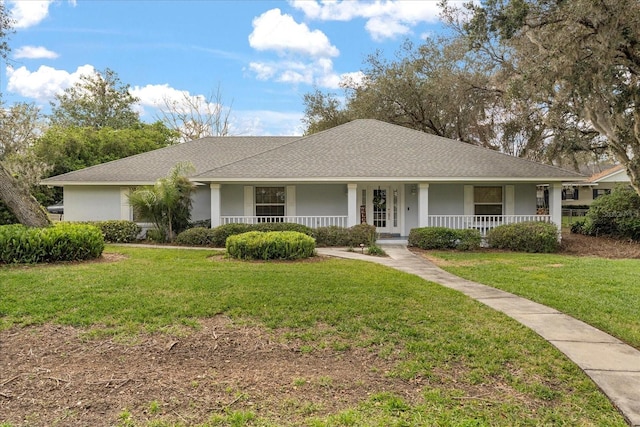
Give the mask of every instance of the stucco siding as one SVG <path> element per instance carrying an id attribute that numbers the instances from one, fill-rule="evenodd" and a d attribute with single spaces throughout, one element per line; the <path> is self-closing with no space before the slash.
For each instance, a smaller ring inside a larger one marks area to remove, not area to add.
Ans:
<path id="1" fill-rule="evenodd" d="M 430 184 L 429 189 L 429 215 L 462 215 L 464 212 L 464 186 L 461 184 Z"/>
<path id="2" fill-rule="evenodd" d="M 220 189 L 221 197 L 221 216 L 240 216 L 244 215 L 244 185 L 229 185 L 223 184 Z"/>
<path id="3" fill-rule="evenodd" d="M 536 214 L 537 206 L 537 187 L 533 184 L 517 184 L 515 187 L 515 215 L 532 215 Z"/>
<path id="4" fill-rule="evenodd" d="M 64 206 L 65 208 L 64 221 L 95 221 L 104 220 L 121 219 L 121 194 L 119 186 L 68 186 L 63 189 Z"/>
<path id="5" fill-rule="evenodd" d="M 304 184 L 296 186 L 296 214 L 300 216 L 306 216 L 343 215 L 347 215 L 348 212 L 347 189 L 345 184 Z"/>
<path id="6" fill-rule="evenodd" d="M 191 221 L 197 221 L 206 220 L 210 219 L 211 205 L 210 206 L 211 196 L 210 189 L 208 185 L 206 186 L 197 186 L 196 190 L 192 196 L 192 200 Z"/>

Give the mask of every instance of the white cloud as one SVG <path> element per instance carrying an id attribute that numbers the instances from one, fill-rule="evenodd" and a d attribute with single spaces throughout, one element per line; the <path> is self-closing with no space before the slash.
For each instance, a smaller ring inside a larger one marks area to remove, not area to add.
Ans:
<path id="1" fill-rule="evenodd" d="M 46 101 L 51 100 L 59 93 L 72 86 L 79 81 L 80 76 L 95 73 L 94 67 L 90 65 L 84 65 L 77 68 L 75 72 L 70 73 L 64 70 L 59 70 L 46 66 L 40 66 L 37 71 L 30 72 L 25 66 L 15 69 L 8 67 L 6 72 L 8 77 L 7 90 L 10 92 L 16 93 L 23 97 L 35 99 L 39 101 Z"/>
<path id="2" fill-rule="evenodd" d="M 49 10 L 49 6 L 54 0 L 35 0 L 29 1 L 11 0 L 8 2 L 11 6 L 10 13 L 12 18 L 15 20 L 15 29 L 23 28 L 27 28 L 38 24 L 48 16 Z"/>
<path id="3" fill-rule="evenodd" d="M 338 49 L 332 45 L 326 35 L 318 30 L 310 30 L 306 24 L 299 24 L 289 15 L 281 13 L 280 9 L 271 9 L 253 20 L 253 31 L 249 36 L 250 46 L 259 51 L 265 51 L 269 50 L 284 54 L 289 53 L 294 53 L 317 57 L 331 57 L 340 55 Z"/>
<path id="4" fill-rule="evenodd" d="M 413 27 L 421 23 L 433 23 L 439 20 L 440 9 L 437 1 L 393 0 L 370 1 L 352 0 L 323 1 L 311 0 L 289 0 L 292 7 L 302 11 L 308 19 L 327 21 L 350 21 L 356 19 L 363 19 L 367 20 L 365 27 L 374 40 L 379 40 L 396 37 L 410 33 Z M 465 1 L 453 1 L 453 4 L 461 3 Z"/>
<path id="5" fill-rule="evenodd" d="M 38 59 L 54 59 L 60 56 L 56 53 L 47 49 L 47 48 L 40 46 L 23 46 L 16 49 L 14 57 L 17 59 L 19 58 Z"/>
<path id="6" fill-rule="evenodd" d="M 302 135 L 304 130 L 302 123 L 303 114 L 298 112 L 281 112 L 266 110 L 259 110 L 255 111 L 249 110 L 235 111 L 235 119 L 230 122 L 230 135 L 272 136 Z"/>

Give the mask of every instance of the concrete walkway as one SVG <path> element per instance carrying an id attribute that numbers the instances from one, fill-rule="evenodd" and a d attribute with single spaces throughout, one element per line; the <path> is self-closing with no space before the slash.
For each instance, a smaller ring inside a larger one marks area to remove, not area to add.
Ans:
<path id="1" fill-rule="evenodd" d="M 416 275 L 426 280 L 457 290 L 514 319 L 533 330 L 556 347 L 585 372 L 609 398 L 620 411 L 632 427 L 640 427 L 640 352 L 617 339 L 593 327 L 551 308 L 494 288 L 460 278 L 437 267 L 426 259 L 411 252 L 403 245 L 384 245 L 383 248 L 390 257 L 379 257 L 369 256 L 339 248 L 317 248 L 319 254 L 336 257 L 370 261 Z"/>

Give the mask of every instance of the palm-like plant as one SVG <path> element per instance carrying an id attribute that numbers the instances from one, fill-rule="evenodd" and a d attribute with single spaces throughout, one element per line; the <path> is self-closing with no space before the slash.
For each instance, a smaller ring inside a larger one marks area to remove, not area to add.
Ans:
<path id="1" fill-rule="evenodd" d="M 154 186 L 141 187 L 132 192 L 129 196 L 129 202 L 138 218 L 152 223 L 161 233 L 165 241 L 172 240 L 177 233 L 187 228 L 190 218 L 192 203 L 191 195 L 196 188 L 188 178 L 188 174 L 192 173 L 195 169 L 192 164 L 187 162 L 177 164 L 172 168 L 167 177 L 159 179 Z"/>

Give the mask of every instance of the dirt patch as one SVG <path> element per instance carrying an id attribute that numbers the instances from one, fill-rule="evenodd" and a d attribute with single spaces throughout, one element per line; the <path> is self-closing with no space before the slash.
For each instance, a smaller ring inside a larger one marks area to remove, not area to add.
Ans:
<path id="1" fill-rule="evenodd" d="M 0 421 L 17 426 L 88 426 L 113 426 L 124 411 L 130 412 L 137 421 L 151 420 L 158 416 L 190 425 L 204 422 L 215 412 L 228 410 L 250 410 L 263 417 L 286 412 L 289 422 L 295 422 L 296 414 L 322 416 L 354 405 L 367 399 L 371 393 L 387 391 L 398 394 L 411 403 L 420 398 L 420 388 L 416 384 L 387 376 L 395 362 L 379 357 L 369 349 L 356 349 L 344 351 L 319 350 L 304 354 L 295 343 L 287 342 L 260 328 L 233 325 L 224 315 L 202 321 L 201 329 L 186 336 L 151 334 L 138 337 L 134 343 L 125 343 L 110 339 L 85 340 L 80 329 L 48 325 L 39 327 L 17 328 L 0 332 Z"/>
<path id="2" fill-rule="evenodd" d="M 596 237 L 570 233 L 563 233 L 561 248 L 561 253 L 569 255 L 584 256 L 589 256 L 613 259 L 636 259 L 640 258 L 640 242 L 616 239 L 605 237 Z"/>

